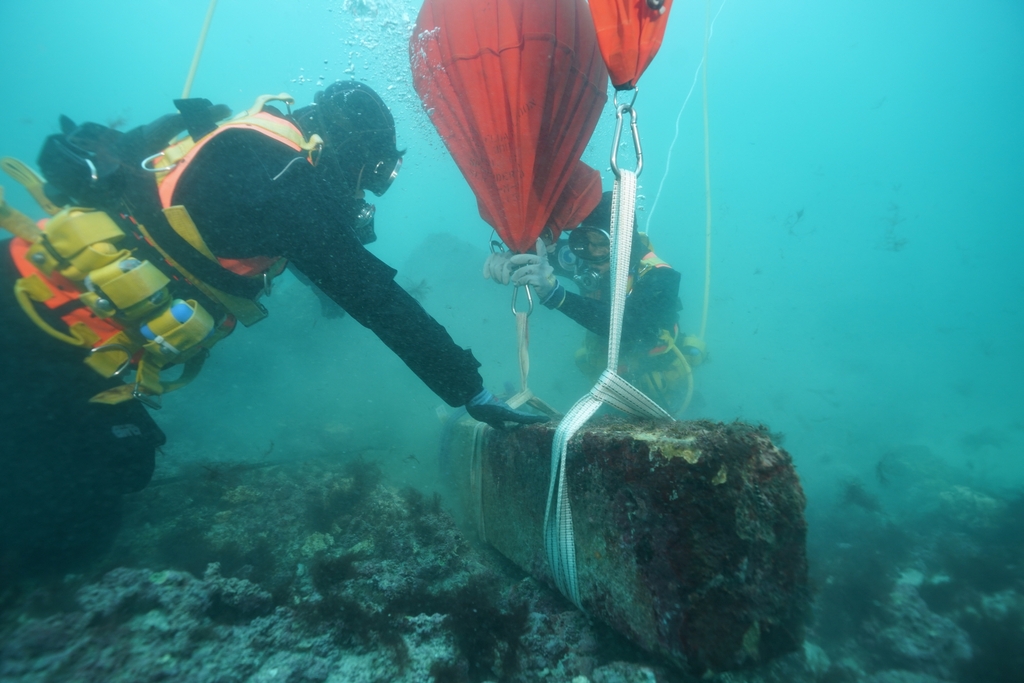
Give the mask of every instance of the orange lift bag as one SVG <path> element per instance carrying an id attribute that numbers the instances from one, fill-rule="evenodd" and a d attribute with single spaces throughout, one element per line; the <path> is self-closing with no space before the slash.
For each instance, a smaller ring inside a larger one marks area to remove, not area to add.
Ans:
<path id="1" fill-rule="evenodd" d="M 590 0 L 589 4 L 595 25 L 600 49 L 616 90 L 627 90 L 633 88 L 660 48 L 666 27 L 672 0 Z"/>
<path id="2" fill-rule="evenodd" d="M 574 172 L 595 127 L 607 96 L 607 77 L 597 45 L 593 21 L 584 0 L 489 0 L 424 0 L 410 44 L 410 57 L 415 88 L 433 123 L 478 199 L 482 214 L 508 246 L 519 253 L 532 249 Z"/>

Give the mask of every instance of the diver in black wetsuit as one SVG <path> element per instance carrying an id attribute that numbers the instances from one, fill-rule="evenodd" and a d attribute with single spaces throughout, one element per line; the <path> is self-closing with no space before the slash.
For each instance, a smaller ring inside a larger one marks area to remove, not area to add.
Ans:
<path id="1" fill-rule="evenodd" d="M 607 366 L 607 339 L 610 320 L 610 243 L 607 229 L 610 223 L 612 192 L 605 192 L 596 208 L 564 239 L 554 242 L 546 229 L 537 245 L 537 253 L 513 255 L 506 251 L 489 255 L 484 268 L 484 276 L 501 284 L 531 285 L 545 307 L 559 310 L 588 330 L 583 344 L 576 354 L 577 367 L 593 382 Z M 679 337 L 678 325 L 680 274 L 654 253 L 647 236 L 637 231 L 634 223 L 629 285 L 623 320 L 619 372 L 673 415 L 682 409 L 685 400 L 690 366 L 700 362 L 700 349 L 685 345 Z M 555 276 L 571 278 L 581 290 L 579 294 L 567 291 Z"/>
<path id="2" fill-rule="evenodd" d="M 140 402 L 152 403 L 166 387 L 142 370 L 146 359 L 171 360 L 197 358 L 254 312 L 252 323 L 266 313 L 255 300 L 287 261 L 360 323 L 369 328 L 443 400 L 494 426 L 545 421 L 543 417 L 512 410 L 483 387 L 476 359 L 392 279 L 396 272 L 363 247 L 374 239 L 373 207 L 365 202 L 365 190 L 382 196 L 402 165 L 391 112 L 372 89 L 356 82 L 339 82 L 316 95 L 315 103 L 288 116 L 260 101 L 239 121 L 223 123 L 225 110 L 204 100 L 177 101 L 180 112 L 124 134 L 88 122 L 79 126 L 62 116 L 62 134 L 48 137 L 38 162 L 47 179 L 46 194 L 59 206 L 90 207 L 112 222 L 103 240 L 90 238 L 89 225 L 61 241 L 55 228 L 40 236 L 20 223 L 21 235 L 0 245 L 0 445 L 0 578 L 28 571 L 62 570 L 104 549 L 117 531 L 122 495 L 145 488 L 154 470 L 154 451 L 166 439 Z M 120 309 L 107 270 L 127 279 L 145 266 L 151 274 L 132 286 L 154 286 L 139 303 Z M 207 309 L 214 328 L 180 344 L 173 335 L 200 318 L 200 309 Z M 190 136 L 180 158 L 168 163 L 171 140 L 186 128 Z M 115 375 L 135 366 L 134 388 Z M 0 198 L 0 220 L 13 214 Z M 72 214 L 58 213 L 49 226 Z M 180 210 L 175 223 L 167 208 Z"/>
<path id="3" fill-rule="evenodd" d="M 385 193 L 401 165 L 390 113 L 374 92 L 361 83 L 337 83 L 318 95 L 317 104 L 296 111 L 293 119 L 305 135 L 320 134 L 326 143 L 316 166 L 304 162 L 296 151 L 265 135 L 244 129 L 227 130 L 215 136 L 190 163 L 176 186 L 170 203 L 185 205 L 210 250 L 220 258 L 241 259 L 270 255 L 283 257 L 357 321 L 374 331 L 428 386 L 451 406 L 465 405 L 484 389 L 472 353 L 457 347 L 443 328 L 393 280 L 396 272 L 362 246 L 374 239 L 373 207 L 363 199 L 366 189 L 378 195 Z"/>

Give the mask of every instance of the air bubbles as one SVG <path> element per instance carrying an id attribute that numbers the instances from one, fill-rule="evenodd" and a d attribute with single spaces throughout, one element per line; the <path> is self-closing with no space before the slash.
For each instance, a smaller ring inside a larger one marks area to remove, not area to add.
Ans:
<path id="1" fill-rule="evenodd" d="M 337 42 L 332 42 L 335 51 L 329 53 L 331 68 L 324 66 L 318 69 L 329 75 L 328 80 L 335 78 L 360 78 L 383 94 L 396 119 L 414 128 L 418 128 L 430 139 L 436 139 L 436 134 L 413 87 L 410 59 L 415 62 L 422 58 L 425 47 L 420 41 L 438 38 L 441 31 L 437 26 L 424 31 L 416 31 L 416 23 L 422 0 L 328 0 L 338 10 L 337 19 L 331 18 Z M 413 42 L 410 56 L 410 40 L 415 35 Z"/>

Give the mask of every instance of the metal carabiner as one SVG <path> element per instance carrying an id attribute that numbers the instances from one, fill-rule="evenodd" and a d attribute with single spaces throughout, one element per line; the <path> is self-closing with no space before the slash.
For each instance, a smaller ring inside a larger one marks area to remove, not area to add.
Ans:
<path id="1" fill-rule="evenodd" d="M 173 169 L 178 163 L 171 164 L 165 167 L 160 167 L 158 168 L 151 165 L 151 162 L 156 162 L 156 160 L 164 156 L 166 152 L 162 151 L 143 159 L 140 165 L 143 170 L 152 173 L 167 172 Z"/>
<path id="2" fill-rule="evenodd" d="M 610 161 L 612 170 L 616 178 L 621 178 L 621 172 L 617 162 L 618 148 L 620 144 L 624 113 L 628 112 L 630 116 L 630 125 L 637 162 L 635 173 L 636 177 L 641 174 L 643 166 L 643 156 L 637 124 L 637 113 L 633 105 L 636 98 L 636 91 L 630 103 L 617 104 L 617 92 L 613 99 L 616 103 L 616 126 L 614 134 Z"/>
<path id="3" fill-rule="evenodd" d="M 517 298 L 520 285 L 514 285 L 513 293 L 511 303 L 511 308 L 513 315 L 518 315 L 520 312 L 517 307 Z M 533 296 L 529 285 L 525 285 L 528 304 L 528 308 L 525 315 L 529 316 L 532 314 L 534 307 Z"/>

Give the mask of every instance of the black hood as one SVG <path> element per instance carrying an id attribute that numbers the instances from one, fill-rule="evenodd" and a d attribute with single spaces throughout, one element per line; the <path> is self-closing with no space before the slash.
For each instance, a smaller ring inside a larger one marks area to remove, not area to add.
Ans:
<path id="1" fill-rule="evenodd" d="M 325 143 L 321 161 L 328 171 L 336 173 L 340 182 L 353 189 L 358 185 L 379 196 L 387 190 L 403 154 L 397 149 L 395 123 L 389 108 L 372 88 L 356 81 L 338 81 L 315 95 L 314 104 L 295 110 L 293 119 L 306 135 L 319 134 Z"/>

